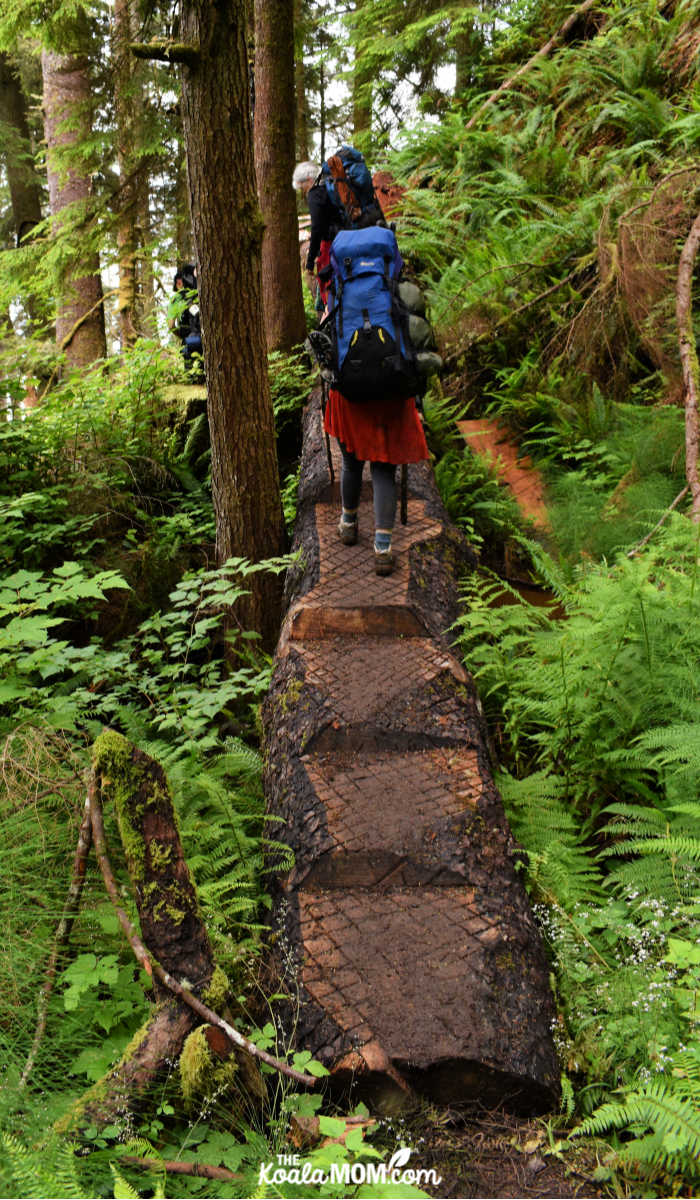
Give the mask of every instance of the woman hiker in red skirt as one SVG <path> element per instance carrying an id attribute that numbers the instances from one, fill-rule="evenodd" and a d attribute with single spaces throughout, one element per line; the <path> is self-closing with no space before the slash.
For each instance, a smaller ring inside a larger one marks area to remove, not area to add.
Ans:
<path id="1" fill-rule="evenodd" d="M 341 485 L 342 512 L 339 525 L 339 537 L 345 545 L 356 544 L 358 535 L 358 511 L 364 462 L 369 459 L 373 487 L 375 528 L 374 545 L 375 572 L 379 575 L 390 575 L 394 566 L 391 544 L 396 508 L 396 465 L 417 462 L 429 457 L 423 428 L 412 398 L 398 400 L 390 399 L 367 405 L 348 402 L 337 390 L 330 389 L 324 420 L 324 431 L 338 439 L 342 456 Z"/>

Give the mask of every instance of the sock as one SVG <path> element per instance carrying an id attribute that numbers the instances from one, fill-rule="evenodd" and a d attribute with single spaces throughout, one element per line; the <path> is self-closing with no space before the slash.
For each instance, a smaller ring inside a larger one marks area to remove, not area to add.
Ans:
<path id="1" fill-rule="evenodd" d="M 341 517 L 342 523 L 348 525 L 355 524 L 357 521 L 357 517 L 358 509 L 350 510 L 343 508 Z"/>
<path id="2" fill-rule="evenodd" d="M 376 529 L 375 531 L 374 546 L 375 550 L 382 552 L 383 551 L 389 551 L 391 548 L 392 530 Z"/>

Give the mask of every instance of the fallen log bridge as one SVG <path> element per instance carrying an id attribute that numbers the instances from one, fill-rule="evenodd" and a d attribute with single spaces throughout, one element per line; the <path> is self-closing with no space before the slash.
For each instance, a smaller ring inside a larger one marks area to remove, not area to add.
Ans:
<path id="1" fill-rule="evenodd" d="M 544 1111 L 556 1097 L 559 1073 L 550 1031 L 554 1015 L 545 956 L 515 863 L 517 851 L 493 780 L 480 705 L 471 679 L 452 652 L 445 633 L 457 614 L 458 575 L 475 565 L 470 550 L 445 513 L 427 464 L 409 468 L 408 523 L 395 529 L 396 571 L 385 579 L 373 574 L 371 484 L 364 483 L 358 544 L 347 548 L 337 539 L 339 462 L 331 485 L 316 394 L 307 407 L 295 542 L 303 557 L 287 582 L 288 607 L 264 714 L 269 835 L 293 848 L 295 865 L 278 870 L 274 892 L 277 967 L 289 998 L 282 1011 L 298 1042 L 329 1068 L 333 1086 L 350 1090 L 382 1109 L 418 1092 L 440 1103 L 504 1103 L 519 1111 Z"/>

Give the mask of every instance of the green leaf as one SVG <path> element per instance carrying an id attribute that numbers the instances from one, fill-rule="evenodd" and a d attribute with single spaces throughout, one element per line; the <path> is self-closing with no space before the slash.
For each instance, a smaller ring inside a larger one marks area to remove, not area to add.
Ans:
<path id="1" fill-rule="evenodd" d="M 345 1132 L 347 1127 L 346 1122 L 342 1119 L 321 1115 L 319 1119 L 319 1124 L 320 1132 L 325 1136 L 334 1138 L 341 1137 Z"/>

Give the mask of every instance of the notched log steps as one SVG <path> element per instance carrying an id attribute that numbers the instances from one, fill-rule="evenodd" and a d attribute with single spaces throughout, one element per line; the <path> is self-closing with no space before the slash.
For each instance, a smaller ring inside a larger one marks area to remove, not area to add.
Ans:
<path id="1" fill-rule="evenodd" d="M 558 1088 L 558 1069 L 550 1032 L 553 1014 L 546 959 L 515 864 L 517 853 L 491 773 L 480 706 L 471 680 L 452 652 L 444 634 L 457 615 L 457 578 L 474 564 L 469 549 L 446 517 L 427 466 L 409 467 L 408 525 L 395 529 L 396 573 L 385 579 L 373 575 L 371 487 L 365 482 L 358 545 L 346 548 L 337 538 L 338 492 L 329 483 L 317 396 L 306 414 L 296 541 L 303 560 L 288 582 L 288 608 L 264 714 L 270 835 L 294 849 L 294 867 L 279 872 L 275 887 L 276 963 L 290 996 L 285 1013 L 299 1041 L 329 1067 L 333 1086 L 354 1090 L 380 1108 L 417 1092 L 443 1103 L 502 1102 L 522 1111 L 549 1107 Z"/>

